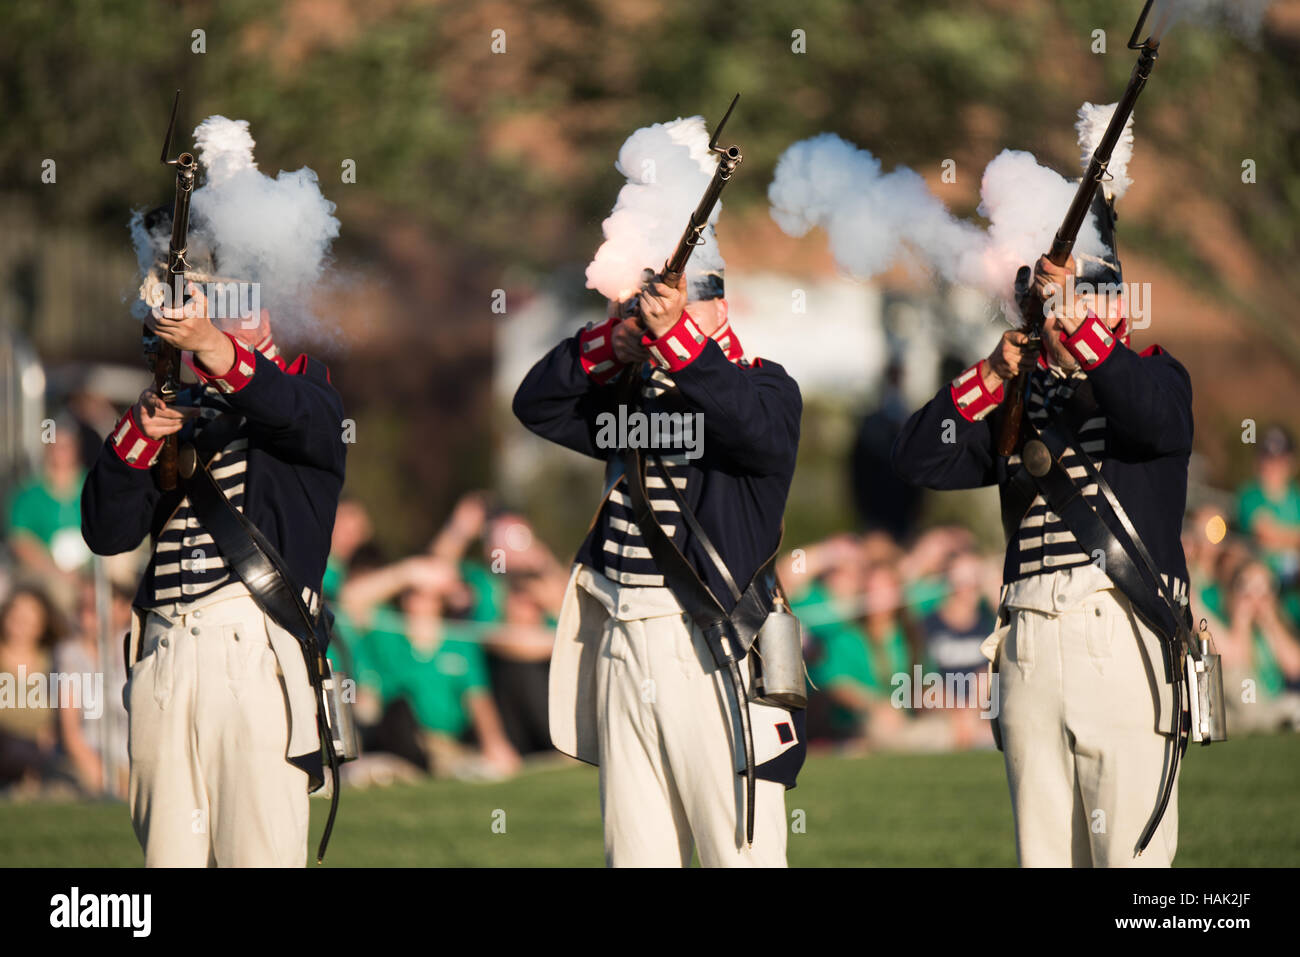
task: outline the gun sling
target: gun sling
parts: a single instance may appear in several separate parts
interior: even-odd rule
[[[234,573],[240,578],[264,613],[299,642],[316,699],[317,728],[331,775],[332,789],[330,809],[317,854],[317,863],[323,861],[337,812],[339,797],[339,762],[328,723],[323,681],[330,668],[321,651],[330,617],[322,604],[321,615],[311,615],[285,566],[283,558],[258,528],[231,504],[209,470],[209,461],[237,431],[239,417],[226,413],[207,425],[199,436],[206,453],[200,457],[193,445],[182,450],[180,469],[184,491],[201,522]],[[309,790],[317,790],[323,782],[323,764],[320,753],[290,758],[291,762],[309,775]]]
[[[1079,450],[1068,427],[1055,421],[1034,430],[1037,437],[1024,444],[1021,465],[1010,479],[1016,490],[1032,499],[1035,488],[1071,532],[1084,552],[1103,555],[1104,571],[1140,617],[1161,638],[1165,665],[1172,689],[1171,755],[1155,809],[1138,841],[1137,854],[1144,852],[1165,813],[1175,784],[1179,760],[1186,741],[1182,737],[1182,678],[1181,653],[1185,647],[1195,656],[1200,651],[1190,637],[1190,612],[1186,606],[1180,607],[1110,485],[1085,453]],[[1100,494],[1093,505],[1060,460],[1070,452],[1085,469],[1085,482],[1096,483]]]
[[[645,485],[645,457],[640,449],[626,448],[621,451],[624,477],[636,522],[642,538],[666,584],[703,635],[715,663],[729,675],[739,714],[745,757],[746,798],[745,825],[747,844],[753,844],[756,791],[754,745],[747,704],[747,695],[739,664],[753,643],[769,611],[762,584],[774,573],[776,551],[758,570],[744,591],[740,590],[708,535],[676,488],[659,457],[655,456],[656,467],[675,498],[682,517],[730,590],[735,604],[730,615],[660,524],[649,501]],[[625,375],[621,396],[631,407],[639,407],[641,377],[633,370]]]

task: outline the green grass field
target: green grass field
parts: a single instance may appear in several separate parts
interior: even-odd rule
[[[1015,864],[1010,810],[1000,754],[990,752],[932,756],[811,757],[787,803],[790,813],[803,812],[803,833],[791,833],[788,858],[792,866],[1006,866]],[[441,781],[345,793],[327,863],[334,866],[579,866],[603,863],[595,771],[582,766],[532,772],[505,783],[481,784]],[[1194,746],[1186,761],[1180,791],[1180,842],[1178,866],[1300,866],[1300,735],[1243,738],[1207,749]],[[0,866],[137,866],[142,860],[123,805],[99,803],[0,804]],[[314,800],[311,844],[315,848],[327,802]],[[504,834],[493,830],[503,811]]]

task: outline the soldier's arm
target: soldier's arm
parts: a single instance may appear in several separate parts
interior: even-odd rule
[[[191,367],[202,381],[217,388],[236,412],[247,418],[251,432],[275,448],[278,454],[301,459],[305,464],[342,474],[346,451],[342,435],[344,415],[341,398],[330,382],[328,370],[323,364],[301,355],[286,371],[233,336],[226,335],[234,347],[234,359],[226,370],[218,374],[196,361]]]
[[[603,460],[609,451],[597,447],[597,415],[613,408],[616,398],[614,381],[625,366],[614,357],[612,336],[618,319],[611,317],[599,324],[592,324],[558,344],[532,367],[517,389],[512,406],[514,414],[523,425],[537,435],[580,453]]]
[[[670,373],[681,394],[693,410],[703,414],[705,447],[722,451],[727,459],[745,472],[757,475],[778,474],[792,471],[797,454],[803,400],[796,381],[778,364],[757,359],[748,368],[731,363],[715,340],[703,335],[686,312],[675,324],[660,337],[643,339],[656,362]]]
[[[983,371],[986,360],[982,360],[939,389],[934,397],[907,420],[893,446],[891,461],[896,473],[910,484],[937,490],[975,488],[997,483],[995,441],[989,414],[1002,402],[1005,390],[1001,384],[991,392]]]
[[[1157,345],[1140,354],[1125,346],[1098,317],[1088,316],[1073,333],[1061,339],[1087,373],[1095,399],[1114,435],[1131,447],[1151,455],[1164,455],[1191,450],[1193,433],[1191,381],[1186,369]]]
[[[86,478],[82,491],[81,508],[83,537],[91,551],[100,555],[113,555],[133,549],[149,534],[155,508],[161,495],[152,478],[150,467],[156,459],[164,440],[147,436],[140,423],[138,407],[133,406],[117,423],[102,447]]]

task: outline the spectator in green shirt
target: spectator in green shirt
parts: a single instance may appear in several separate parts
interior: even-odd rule
[[[1229,576],[1225,582],[1215,582],[1200,592],[1201,603],[1221,659],[1229,731],[1273,731],[1282,728],[1300,729],[1300,695],[1291,687],[1300,681],[1300,641],[1283,620],[1270,570],[1263,562],[1248,558],[1224,569]]]
[[[41,473],[15,490],[8,507],[8,544],[19,564],[27,571],[40,578],[66,579],[84,564],[91,555],[82,538],[80,502],[84,473],[80,462],[75,425],[55,423],[52,441],[45,445],[43,467]]]
[[[1264,431],[1258,446],[1255,479],[1243,486],[1238,493],[1238,518],[1241,529],[1254,540],[1285,590],[1295,587],[1300,565],[1300,488],[1295,479],[1294,445],[1288,431],[1274,425]]]
[[[812,638],[808,654],[810,679],[829,704],[829,733],[834,740],[868,739],[871,744],[885,744],[902,725],[906,715],[890,703],[894,675],[909,670],[911,657],[901,614],[902,588],[897,572],[886,562],[867,566],[859,542],[851,536],[838,536],[794,553],[783,563],[782,578],[793,585],[792,606]]]
[[[362,635],[355,648],[360,717],[374,721],[377,711],[387,717],[391,708],[409,709],[415,720],[424,765],[434,774],[468,777],[509,775],[519,768],[520,758],[505,736],[488,684],[477,625],[445,619],[443,612],[446,596],[461,593],[464,587],[454,567],[440,558],[417,556],[350,579],[343,587],[339,603]],[[471,738],[478,750],[466,745]]]

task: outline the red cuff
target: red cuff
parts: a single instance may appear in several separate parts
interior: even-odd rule
[[[642,338],[642,344],[646,346],[656,364],[671,372],[678,371],[693,362],[703,351],[709,339],[703,334],[688,313],[683,312],[682,316],[674,326],[656,339],[647,335]]]
[[[974,422],[979,421],[1001,403],[1004,395],[1004,387],[1000,382],[997,389],[992,394],[988,391],[981,373],[982,359],[953,380],[950,386],[952,399],[959,412],[967,421]]]
[[[230,370],[220,375],[215,375],[204,370],[196,362],[190,361],[186,362],[202,383],[213,385],[222,392],[227,394],[237,392],[246,386],[252,378],[256,368],[255,353],[241,341],[228,333],[223,333],[233,343],[235,350],[235,359]]]
[[[580,353],[580,362],[585,373],[598,384],[606,384],[619,374],[624,364],[615,359],[612,342],[612,334],[619,321],[616,317],[609,317],[600,324],[590,323],[579,333]]]
[[[152,466],[165,440],[161,439],[151,439],[141,430],[130,408],[116,424],[110,436],[110,444],[114,451],[123,462],[135,469],[145,470]]]
[[[1108,357],[1116,346],[1116,337],[1099,317],[1089,314],[1071,336],[1062,334],[1062,341],[1067,349],[1087,372],[1094,369]]]

